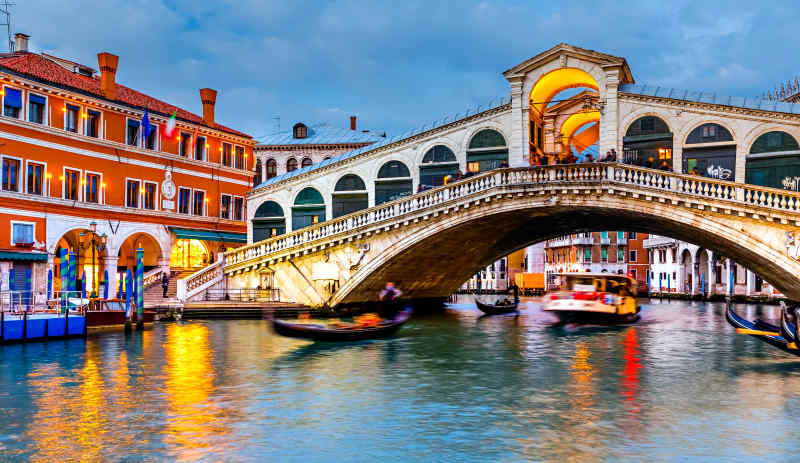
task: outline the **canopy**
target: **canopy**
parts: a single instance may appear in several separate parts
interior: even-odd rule
[[[196,239],[200,240],[221,242],[244,243],[248,242],[246,234],[235,233],[206,230],[190,229],[170,227],[170,229],[178,239]]]
[[[0,251],[0,261],[27,261],[46,262],[48,259],[48,254],[46,253],[23,252],[9,251]]]

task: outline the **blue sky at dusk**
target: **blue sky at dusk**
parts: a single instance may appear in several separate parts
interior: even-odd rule
[[[96,52],[107,51],[120,55],[118,82],[201,114],[199,87],[218,88],[217,121],[259,137],[273,132],[277,115],[284,130],[299,120],[347,126],[349,115],[358,115],[360,126],[394,135],[509,93],[501,72],[562,41],[627,58],[636,82],[753,97],[799,74],[796,32],[800,9],[793,1],[774,1],[762,9],[759,2],[713,1],[640,1],[544,2],[536,1],[460,2],[402,1],[286,1],[108,0],[98,1],[29,0],[12,7],[13,31],[30,34],[32,51],[44,51],[97,67]]]

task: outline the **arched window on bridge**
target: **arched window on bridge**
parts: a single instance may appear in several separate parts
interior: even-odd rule
[[[752,145],[746,160],[745,179],[746,183],[795,191],[800,191],[800,147],[795,138],[783,131],[772,131],[759,136]]]
[[[399,161],[389,161],[382,166],[378,173],[378,177],[375,181],[375,204],[377,205],[412,194],[412,181],[410,172],[406,165]]]
[[[312,165],[313,164],[313,160],[311,158],[307,157],[304,157],[301,163],[301,167],[307,167]]]
[[[736,152],[736,145],[732,135],[728,129],[716,123],[705,123],[692,130],[685,141],[683,152],[683,173],[699,175],[717,179],[734,181],[735,176]],[[691,146],[700,144],[706,145],[695,147]],[[710,142],[714,144],[709,146]]]
[[[285,233],[286,229],[284,212],[281,206],[276,201],[265,201],[257,209],[252,220],[253,226],[253,242],[257,242],[275,236]]]
[[[508,149],[506,141],[502,135],[497,131],[492,129],[483,129],[476,133],[470,141],[467,151],[467,171],[473,173],[489,171],[500,167],[504,164],[507,165],[508,161]]]
[[[332,203],[332,211],[333,219],[368,207],[368,193],[364,182],[359,176],[352,174],[347,174],[338,180],[334,189]]]
[[[297,160],[294,158],[289,158],[286,163],[286,168],[287,172],[291,172],[295,170],[297,170],[298,166]]]
[[[266,179],[270,179],[276,177],[277,175],[277,163],[275,159],[271,158],[266,161]]]
[[[444,178],[447,176],[455,177],[458,171],[458,162],[455,155],[451,149],[444,145],[436,145],[428,150],[424,156],[420,168],[420,184],[426,187],[432,187],[444,185]]]
[[[628,128],[626,134],[623,138],[623,151],[621,159],[623,163],[652,167],[659,167],[665,159],[671,168],[672,162],[673,135],[665,121],[655,116],[645,116],[635,120]]]
[[[292,229],[296,230],[325,221],[325,205],[322,195],[315,189],[311,187],[307,187],[298,194],[292,208]]]

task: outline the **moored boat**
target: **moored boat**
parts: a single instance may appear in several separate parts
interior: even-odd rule
[[[126,301],[122,299],[104,299],[96,298],[87,301],[83,308],[86,319],[86,325],[89,330],[112,328],[123,328],[126,321]],[[149,325],[153,323],[155,318],[155,313],[150,311],[143,311],[142,316],[142,320],[145,325]],[[132,305],[133,316],[136,317],[136,306]]]
[[[478,308],[487,315],[494,315],[511,313],[516,312],[518,307],[518,303],[514,302],[509,303],[505,304],[487,304],[477,300],[475,302]]]
[[[356,324],[347,326],[328,325],[304,323],[295,323],[283,320],[273,319],[272,324],[275,332],[284,336],[331,342],[344,341],[355,341],[381,338],[390,336],[397,332],[404,323],[409,319],[412,312],[410,308],[397,313],[394,318],[385,320],[366,326]]]
[[[636,281],[628,276],[602,273],[566,273],[557,275],[561,289],[550,292],[546,299],[544,310],[557,316],[561,322],[596,323],[631,323],[639,320],[639,307],[636,300]]]
[[[729,304],[726,313],[726,320],[736,329],[737,333],[743,334],[747,334],[766,342],[784,351],[800,356],[800,352],[794,342],[785,338],[781,334],[781,328],[761,320],[750,321],[738,315],[733,309],[732,304]]]

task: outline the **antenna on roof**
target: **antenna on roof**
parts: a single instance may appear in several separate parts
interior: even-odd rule
[[[277,115],[272,118],[274,122],[274,124],[273,133],[276,134],[280,132],[280,116],[277,116]]]
[[[10,7],[16,4],[5,0],[0,0],[0,26],[6,26],[7,28],[8,49],[9,53],[14,53],[14,40],[12,36],[11,27],[11,12]]]

